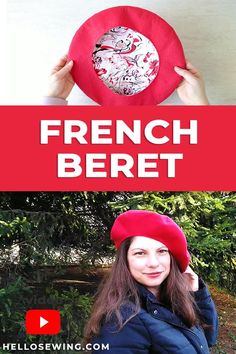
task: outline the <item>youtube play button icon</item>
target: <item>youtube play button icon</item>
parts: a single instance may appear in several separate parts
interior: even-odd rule
[[[44,318],[40,316],[40,328],[44,327],[48,322],[48,321],[44,319]]]
[[[60,312],[57,310],[28,310],[26,314],[26,330],[27,334],[34,335],[55,335],[59,333],[60,331]]]

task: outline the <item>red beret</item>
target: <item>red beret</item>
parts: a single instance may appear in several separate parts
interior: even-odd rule
[[[182,230],[172,219],[167,216],[159,214],[155,212],[143,210],[130,210],[119,215],[114,222],[111,232],[111,238],[114,242],[117,249],[118,249],[123,241],[129,237],[138,236],[142,236],[154,239],[164,244],[169,250],[177,262],[181,271],[185,271],[190,261],[190,256],[188,251],[186,238]]]
[[[185,68],[185,59],[182,45],[176,33],[172,27],[158,15],[150,11],[138,7],[128,6],[117,6],[106,9],[95,14],[82,24],[73,37],[69,50],[68,57],[74,61],[74,64],[71,72],[74,80],[83,92],[100,105],[110,106],[133,105],[155,105],[166,99],[176,88],[183,79],[174,70],[175,65]],[[93,56],[95,46],[99,44],[103,36],[111,36],[110,31],[114,31],[117,27],[121,27],[133,30],[140,40],[143,36],[151,42],[158,54],[159,62],[154,54],[150,53],[155,60],[151,60],[150,65],[150,70],[156,72],[156,77],[152,76],[153,80],[144,90],[132,95],[125,95],[114,92],[104,84],[99,75],[106,76],[109,70],[102,65],[99,70],[93,62],[97,58]],[[142,57],[138,54],[128,64],[127,70],[128,74],[122,77],[122,80],[134,80],[133,74],[131,74],[134,62],[141,60],[142,64],[134,67],[139,70],[147,59]],[[135,83],[143,81],[151,76],[141,76],[142,80],[136,75]],[[106,52],[105,48],[111,50],[111,47],[101,46],[99,53],[103,53],[101,56]],[[111,60],[111,58],[105,57],[103,62]],[[113,81],[119,77],[116,74],[115,78],[109,78]],[[122,58],[129,61],[131,58]],[[132,56],[136,51],[131,54],[126,54]]]

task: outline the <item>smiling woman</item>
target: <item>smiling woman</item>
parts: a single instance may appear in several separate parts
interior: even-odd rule
[[[118,251],[116,259],[109,276],[100,286],[90,319],[85,330],[85,341],[91,341],[109,344],[109,353],[116,354],[186,354],[209,353],[209,347],[215,344],[218,330],[218,322],[215,307],[210,294],[204,283],[193,271],[189,266],[190,258],[184,233],[176,223],[168,217],[154,212],[141,210],[131,210],[118,216],[113,225],[111,232],[111,236]]]
[[[134,237],[128,251],[127,257],[129,269],[131,274],[135,280],[146,287],[150,291],[155,295],[157,295],[160,284],[166,279],[169,274],[170,270],[170,266],[171,260],[169,252],[166,246],[158,241],[142,236],[137,236],[139,237]]]

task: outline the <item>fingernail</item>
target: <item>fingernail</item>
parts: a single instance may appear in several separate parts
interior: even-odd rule
[[[73,60],[71,60],[66,64],[69,65],[73,64]]]

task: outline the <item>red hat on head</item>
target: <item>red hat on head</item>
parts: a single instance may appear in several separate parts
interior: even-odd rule
[[[130,210],[119,215],[116,219],[111,230],[111,238],[114,242],[117,249],[118,249],[123,241],[129,237],[138,236],[142,236],[154,239],[164,244],[169,250],[177,262],[181,271],[185,271],[190,261],[190,255],[187,248],[187,240],[182,230],[172,219],[167,216],[159,214],[155,212],[143,210]]]

